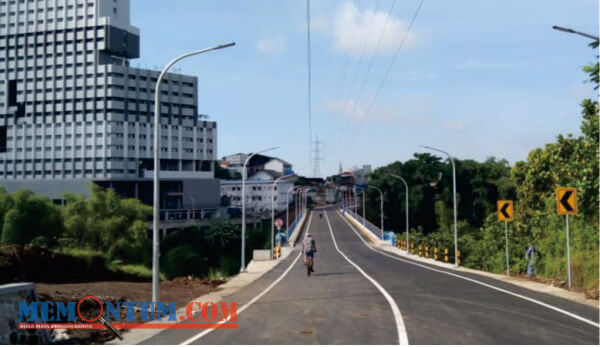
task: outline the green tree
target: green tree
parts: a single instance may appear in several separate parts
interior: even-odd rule
[[[4,215],[1,242],[4,244],[18,244],[23,245],[31,242],[35,239],[37,244],[48,246],[54,246],[58,238],[64,230],[63,221],[59,207],[53,204],[51,200],[42,196],[37,196],[32,192],[28,190],[21,190],[14,193],[11,198],[12,202],[7,202],[8,198],[4,196],[5,201],[0,208],[8,208]]]

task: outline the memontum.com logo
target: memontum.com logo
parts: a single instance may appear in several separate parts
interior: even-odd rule
[[[112,327],[116,329],[238,329],[237,312],[237,302],[192,302],[186,305],[185,310],[178,315],[176,302],[108,302],[104,304],[96,296],[86,296],[78,302],[18,302],[19,310],[19,329],[106,329]],[[93,301],[97,306],[92,316],[88,313],[83,314],[81,306],[86,301]],[[136,319],[136,311],[138,312],[142,322]],[[156,322],[145,324],[152,321]]]

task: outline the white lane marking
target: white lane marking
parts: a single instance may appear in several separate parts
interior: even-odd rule
[[[425,265],[406,259],[396,256],[387,253],[376,249],[366,242],[354,227],[340,213],[340,216],[352,229],[366,246],[373,251],[394,259],[417,266],[458,278],[478,284],[522,299],[542,306],[563,314],[593,326],[600,328],[600,324],[570,312],[535,299],[497,287],[471,278]]]
[[[287,269],[272,283],[251,300],[240,308],[238,309],[237,313],[238,315],[244,311],[268,292],[276,285],[289,273],[296,263],[301,256],[301,252],[298,252],[298,254]],[[213,327],[212,329],[208,329],[180,343],[180,345],[188,345],[200,338],[215,330]],[[309,218],[308,227],[309,229],[312,219],[312,212]],[[215,324],[221,324],[226,323],[226,321],[222,321]]]
[[[395,301],[387,291],[375,280],[371,277],[356,264],[349,259],[339,248],[336,241],[327,213],[325,213],[325,216],[334,245],[339,254],[340,254],[352,265],[366,278],[378,289],[387,301],[391,308],[396,323],[399,342],[400,345],[408,345],[409,343],[407,334],[406,330],[401,313]]]

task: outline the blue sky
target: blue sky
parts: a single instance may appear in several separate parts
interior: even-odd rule
[[[311,0],[313,139],[317,133],[324,146],[321,175],[336,173],[340,162],[347,168],[368,163],[376,167],[398,160],[410,159],[422,144],[445,149],[457,158],[482,160],[492,156],[513,162],[526,159],[528,151],[552,141],[560,133],[579,134],[581,99],[596,95],[581,68],[595,59],[595,52],[588,47],[586,38],[551,30],[554,24],[598,34],[598,0],[541,1],[487,0],[426,0],[398,58],[378,96],[374,97],[419,1],[415,0],[396,0],[390,18],[386,20],[392,0]],[[199,111],[219,123],[218,157],[237,152],[250,152],[274,146],[282,147],[270,153],[291,162],[300,174],[309,175],[306,34],[306,2],[302,0],[170,0],[132,0],[131,22],[141,30],[141,57],[131,65],[157,69],[181,53],[231,41],[237,42],[235,47],[191,58],[178,64],[176,70],[199,77]]]

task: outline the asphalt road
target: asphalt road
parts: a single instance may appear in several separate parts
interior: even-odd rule
[[[321,219],[316,212],[308,226],[316,241],[318,250],[315,260],[316,273],[308,279],[297,250],[256,282],[225,299],[238,302],[239,308],[258,295],[284,274],[280,281],[238,316],[238,330],[214,330],[196,339],[199,330],[167,330],[142,343],[149,344],[176,344],[186,342],[196,344],[396,344],[400,343],[421,344],[599,344],[599,328],[568,315],[571,313],[598,324],[598,309],[539,293],[491,279],[414,262],[369,248],[335,209],[329,209]],[[553,307],[547,307],[514,295],[520,295]],[[475,283],[466,278],[482,282]]]

